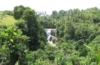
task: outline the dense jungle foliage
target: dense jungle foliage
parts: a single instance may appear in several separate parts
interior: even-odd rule
[[[100,27],[100,9],[96,8],[97,7],[91,8],[89,8],[85,10],[73,9],[71,9],[67,11],[62,10],[58,11],[53,11],[51,15],[47,15],[46,13],[37,13],[32,9],[28,7],[25,7],[21,5],[17,6],[15,6],[13,11],[1,11],[0,14],[0,65],[100,65]],[[56,33],[57,40],[56,45],[57,46],[53,46],[48,43],[46,37],[46,33],[44,29],[45,28],[53,28],[57,30]],[[13,24],[12,25],[9,21],[10,19],[11,23],[13,20]],[[11,24],[6,25],[4,25],[8,23],[10,23]],[[5,17],[9,18],[5,20]]]

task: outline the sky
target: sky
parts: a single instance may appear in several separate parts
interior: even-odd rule
[[[37,12],[42,12],[46,11],[47,14],[51,14],[53,10],[59,11],[60,10],[66,10],[79,8],[80,9],[85,9],[89,8],[94,7],[100,8],[100,0],[0,0],[0,11],[7,10],[13,10],[15,6],[21,5],[26,6],[27,6],[33,9]]]

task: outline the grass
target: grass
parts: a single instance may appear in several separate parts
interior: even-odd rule
[[[4,15],[2,18],[0,15],[0,25],[7,25],[7,26],[15,24],[17,21],[18,20],[15,20],[13,16],[8,15]]]

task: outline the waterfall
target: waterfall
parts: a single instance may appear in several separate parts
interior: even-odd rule
[[[56,45],[55,42],[57,39],[55,35],[56,33],[56,29],[45,29],[47,36],[47,40],[51,45],[55,46]],[[54,35],[53,36],[53,34],[54,34]]]

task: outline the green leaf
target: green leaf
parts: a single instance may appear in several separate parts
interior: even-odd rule
[[[8,33],[2,32],[1,31],[1,35],[6,36],[4,37],[8,37]]]
[[[16,36],[18,34],[15,32],[12,33]]]
[[[1,35],[5,35],[5,32],[1,32]]]
[[[13,45],[13,49],[15,46],[16,45]]]
[[[11,26],[7,28],[7,32],[8,31],[12,30],[12,27]]]
[[[92,52],[93,50],[93,49],[87,45],[85,43],[84,46],[91,50]]]
[[[8,33],[5,33],[5,36],[8,37]]]
[[[4,51],[6,49],[5,45],[3,45],[2,48]]]
[[[10,39],[10,42],[13,42],[13,39]]]

